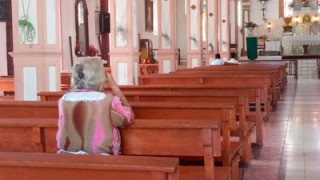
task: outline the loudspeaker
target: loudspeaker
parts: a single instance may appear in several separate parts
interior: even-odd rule
[[[0,0],[0,20],[1,22],[9,20],[8,19],[8,15],[7,4],[7,0]]]
[[[110,13],[100,13],[99,23],[100,25],[100,32],[101,34],[110,33]]]

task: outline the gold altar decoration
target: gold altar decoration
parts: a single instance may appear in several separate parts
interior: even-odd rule
[[[311,21],[311,16],[307,13],[303,16],[302,20],[303,24],[308,25],[310,25]]]
[[[284,19],[283,17],[285,24],[283,27],[283,32],[292,32],[292,29],[293,27],[291,23],[292,19],[292,16],[288,17],[284,17]]]

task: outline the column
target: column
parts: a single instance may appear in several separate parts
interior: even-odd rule
[[[137,25],[137,13],[136,0],[110,0],[109,2],[111,13],[111,20],[110,25],[112,28],[110,34],[110,54],[112,73],[115,79],[119,85],[133,85],[138,83],[138,67],[139,57]]]
[[[237,21],[238,14],[238,10],[237,6],[238,0],[231,0],[229,5],[230,7],[230,18],[229,16],[230,22],[230,51],[236,53],[237,55],[238,43],[238,19]]]
[[[198,67],[202,66],[202,48],[201,27],[201,0],[186,0],[187,21],[187,67],[189,68]]]
[[[2,43],[1,41],[0,46],[0,64],[1,62],[0,70],[0,74],[1,76],[5,76],[8,75],[7,64],[7,39],[6,22],[0,22],[0,35]]]
[[[219,46],[218,45],[218,24],[217,26],[218,20],[218,1],[216,0],[211,0],[207,1],[207,32],[206,34],[207,38],[207,42],[206,46],[207,52],[206,50],[205,55],[206,65],[208,65],[210,64],[209,59],[215,57],[215,55],[218,51]]]
[[[230,58],[230,18],[229,20],[230,14],[229,16],[230,11],[229,0],[227,1],[223,0],[219,0],[219,8],[220,12],[219,23],[217,24],[221,25],[219,27],[220,40],[219,41],[219,50],[222,59],[227,60]]]
[[[159,21],[158,30],[158,53],[159,73],[168,73],[177,69],[177,61],[176,36],[176,29],[175,24],[176,15],[175,4],[176,4],[175,0],[157,0],[158,14],[158,23]]]
[[[242,25],[243,29],[242,34],[243,38],[242,36],[243,40],[243,51],[247,52],[245,51],[247,51],[246,46],[246,39],[245,39],[248,35],[248,33],[244,25],[245,22],[249,22],[250,20],[250,2],[243,2],[242,10],[243,12],[243,19],[242,23],[243,23]]]
[[[12,15],[13,37],[13,50],[10,54],[13,58],[14,64],[15,98],[17,100],[38,100],[37,93],[40,91],[55,91],[60,90],[60,72],[62,56],[61,38],[60,1],[53,0],[12,0]]]

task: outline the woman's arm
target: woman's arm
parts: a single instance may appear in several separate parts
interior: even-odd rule
[[[113,76],[109,73],[107,72],[106,74],[107,78],[107,82],[106,80],[107,85],[111,88],[112,91],[115,96],[119,97],[119,98],[122,103],[122,105],[130,109],[131,114],[131,118],[130,118],[131,120],[134,119],[134,114],[132,110],[131,106],[126,98],[123,94],[116,82],[114,80]]]

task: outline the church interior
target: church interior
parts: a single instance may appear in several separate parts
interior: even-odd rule
[[[0,179],[46,179],[57,179],[65,177],[83,179],[98,179],[102,177],[114,179],[159,179],[176,180],[180,179],[235,180],[320,180],[318,168],[320,164],[320,132],[320,0],[66,0],[0,0]],[[121,130],[123,154],[118,157],[61,157],[56,154],[57,101],[63,94],[72,90],[71,71],[74,64],[86,58],[97,58],[103,62],[104,70],[112,75],[130,103],[136,116],[135,123]],[[224,65],[211,65],[218,53],[222,58]],[[235,64],[228,62],[232,57],[240,63]],[[104,86],[105,93],[110,92],[110,87]]]

